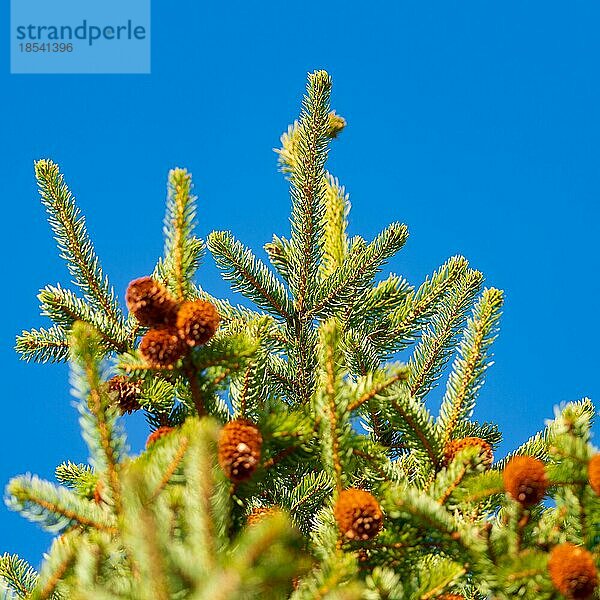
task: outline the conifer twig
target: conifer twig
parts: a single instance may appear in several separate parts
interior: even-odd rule
[[[497,325],[503,300],[503,296],[501,291],[492,288],[484,290],[481,298],[473,310],[473,316],[465,329],[464,335],[460,348],[460,354],[455,361],[452,372],[449,377],[446,392],[442,404],[438,421],[438,428],[441,434],[442,448],[451,438],[452,432],[461,418],[468,417],[472,411],[478,390],[481,386],[483,376],[488,366],[486,362],[486,351],[495,338]]]
[[[224,277],[232,282],[233,289],[244,293],[251,297],[259,306],[287,321],[291,320],[293,312],[293,307],[284,285],[275,276],[262,261],[256,258],[252,252],[238,241],[228,232],[212,232],[208,238],[208,246],[222,272]]]
[[[290,175],[292,204],[292,225],[291,246],[293,250],[291,258],[290,284],[296,296],[296,309],[301,312],[307,309],[308,296],[317,276],[319,266],[323,253],[323,248],[320,237],[320,228],[325,211],[325,193],[326,189],[324,165],[326,161],[329,141],[329,101],[331,90],[331,77],[324,71],[317,71],[310,74],[298,128],[296,160],[292,166]]]
[[[342,467],[340,459],[340,454],[339,441],[337,433],[337,411],[335,387],[334,360],[334,350],[329,343],[325,349],[326,355],[325,359],[326,381],[326,388],[325,392],[328,400],[330,432],[332,443],[332,459],[334,468],[336,485],[339,492],[342,488]]]
[[[4,582],[21,598],[25,598],[29,597],[36,584],[38,578],[38,574],[29,563],[15,555],[10,555],[6,553],[0,557],[0,584]]]
[[[409,412],[402,407],[398,401],[393,399],[389,401],[393,409],[399,414],[419,440],[422,446],[425,450],[433,466],[438,467],[439,461],[437,453],[434,449],[432,443],[429,438],[409,413]]]
[[[167,485],[173,476],[178,467],[181,465],[189,446],[189,439],[183,435],[177,452],[167,467],[162,478],[156,487],[150,495],[147,503],[152,503]]]
[[[122,506],[119,455],[123,448],[123,441],[115,430],[117,409],[110,406],[107,389],[101,382],[98,363],[100,351],[100,337],[90,325],[82,322],[77,322],[73,327],[72,333],[73,371],[73,383],[81,400],[82,422],[87,423],[89,419],[83,403],[86,403],[93,422],[92,426],[84,429],[85,436],[92,450],[94,460],[99,468],[105,469],[107,473],[107,482],[116,515],[122,515]]]
[[[190,178],[188,174],[179,170],[175,170],[171,172],[170,180],[172,188],[173,202],[174,207],[173,214],[173,221],[171,225],[173,232],[172,246],[175,295],[178,301],[182,301],[185,295],[184,285],[183,258],[184,229],[186,225],[186,211],[189,197],[190,187]]]
[[[191,174],[184,169],[176,168],[169,171],[168,182],[167,207],[164,220],[165,245],[164,252],[164,257],[158,264],[155,270],[155,277],[164,281],[168,288],[180,303],[194,295],[195,289],[192,279],[200,263],[205,247],[204,242],[194,235],[196,211],[196,198],[192,193],[192,181]]]
[[[62,362],[68,359],[69,355],[69,345],[66,332],[61,328],[57,326],[53,326],[47,329],[41,328],[22,332],[21,335],[17,336],[15,349],[25,361],[46,362]]]
[[[51,597],[54,593],[57,586],[67,571],[73,563],[75,559],[75,554],[73,553],[65,557],[61,563],[57,567],[51,577],[49,577],[39,592],[38,596],[39,600],[45,600]]]
[[[402,371],[393,375],[381,383],[375,385],[364,393],[361,397],[357,399],[348,406],[348,410],[351,411],[355,410],[359,407],[390,387],[395,383],[399,381],[404,381],[406,378],[406,372]]]
[[[183,369],[189,383],[193,403],[198,416],[205,416],[206,411],[202,394],[198,380],[198,375],[193,360],[189,354],[183,361]]]
[[[66,185],[57,165],[48,159],[35,162],[35,167],[41,198],[49,213],[49,221],[58,242],[62,257],[66,259],[69,270],[92,303],[119,329],[123,329],[123,317],[112,289],[103,273],[93,247],[86,230],[85,221],[75,203],[74,199]]]
[[[7,502],[10,507],[18,510],[32,520],[39,522],[48,529],[55,530],[60,524],[62,529],[69,524],[75,523],[82,526],[112,533],[117,531],[107,518],[104,522],[100,519],[108,517],[107,513],[92,505],[86,506],[88,502],[78,498],[70,491],[40,480],[34,476],[22,476],[12,479],[7,488],[8,498]],[[86,511],[79,511],[77,507],[86,508]]]

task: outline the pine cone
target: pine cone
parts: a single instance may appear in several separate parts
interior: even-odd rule
[[[127,289],[125,298],[128,309],[134,315],[141,325],[151,327],[170,324],[173,324],[176,318],[177,308],[177,304],[163,285],[150,277],[143,277],[131,281]]]
[[[109,392],[115,393],[118,406],[123,414],[127,413],[129,414],[140,409],[139,398],[141,391],[141,387],[139,383],[123,375],[117,375],[108,380],[107,384]]]
[[[140,343],[139,348],[141,354],[151,367],[159,369],[172,367],[173,364],[186,353],[187,347],[184,342],[180,339],[176,329],[171,327],[165,327],[150,330],[145,334]]]
[[[257,468],[261,456],[262,436],[258,428],[251,421],[244,419],[237,419],[227,423],[222,429],[218,446],[218,460],[221,467],[229,479],[237,483],[249,479]]]
[[[187,301],[181,305],[177,317],[176,323],[179,336],[190,346],[194,346],[206,344],[214,335],[218,327],[220,321],[220,317],[215,307],[212,303],[203,300]]]
[[[439,596],[436,596],[436,600],[465,600],[465,598],[463,595],[457,594],[446,593]]]
[[[511,458],[504,470],[503,475],[504,486],[507,492],[518,502],[525,507],[531,506],[543,499],[548,485],[548,481],[545,470],[545,466],[543,462],[530,456],[516,456]]]
[[[570,543],[564,543],[552,548],[548,563],[548,568],[552,582],[556,589],[567,598],[575,600],[590,598],[596,589],[598,582],[597,571],[593,555],[586,549]]]
[[[342,534],[349,539],[367,540],[376,536],[382,528],[383,516],[379,503],[371,493],[360,489],[350,488],[340,492],[334,510],[335,519]]]
[[[147,439],[146,444],[146,448],[148,448],[156,442],[156,441],[172,432],[175,428],[168,426],[161,426],[150,434]]]
[[[493,453],[491,445],[486,441],[477,437],[466,437],[460,439],[452,440],[448,442],[444,450],[444,462],[445,466],[448,466],[458,454],[461,451],[468,447],[479,446],[483,464],[488,468],[493,464]]]
[[[600,454],[595,454],[590,460],[588,466],[588,476],[590,485],[593,491],[598,495],[600,495]]]
[[[268,507],[254,507],[250,513],[247,517],[247,526],[253,526],[259,523],[267,517],[271,515],[275,514],[281,510],[278,506],[272,506]]]

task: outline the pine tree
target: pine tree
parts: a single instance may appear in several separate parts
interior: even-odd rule
[[[88,237],[85,223],[56,163],[42,159],[35,166],[41,197],[59,248],[79,292],[50,284],[39,293],[42,312],[53,325],[21,333],[16,346],[24,360],[70,362],[72,387],[79,400],[81,429],[90,451],[89,464],[64,463],[56,468],[56,484],[28,475],[12,479],[6,491],[7,505],[56,535],[38,573],[20,557],[6,554],[0,558],[0,577],[9,598],[126,599],[379,599],[588,598],[596,594],[600,517],[600,460],[589,440],[595,409],[587,399],[564,406],[546,428],[504,459],[493,462],[500,435],[496,425],[471,420],[490,360],[503,300],[502,291],[483,287],[483,277],[460,255],[451,258],[416,288],[398,275],[379,276],[386,262],[402,248],[408,236],[406,225],[394,222],[371,241],[347,233],[350,202],[344,187],[325,169],[329,146],[345,127],[345,120],[330,109],[331,80],[327,72],[310,73],[300,118],[282,135],[278,165],[290,184],[292,210],[290,237],[275,236],[265,247],[270,267],[228,231],[212,232],[205,242],[194,235],[197,208],[190,173],[180,168],[169,172],[164,254],[151,275],[133,274],[125,298],[129,314],[125,314]],[[253,310],[213,297],[196,282],[196,274],[207,247],[233,289],[256,304]],[[122,415],[143,409],[151,430],[145,451],[135,457],[128,453]],[[426,398],[446,379],[440,413],[432,414]],[[393,361],[401,350],[411,356],[405,365]]]

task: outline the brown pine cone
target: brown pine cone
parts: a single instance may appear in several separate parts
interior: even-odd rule
[[[493,453],[491,445],[486,441],[477,437],[467,437],[459,439],[453,440],[448,442],[444,450],[444,463],[446,467],[451,463],[458,454],[461,451],[468,447],[478,446],[480,449],[480,454],[484,465],[489,468],[493,462]]]
[[[503,475],[504,487],[511,497],[525,507],[531,506],[542,500],[549,484],[545,470],[545,466],[543,462],[535,458],[528,456],[515,456],[509,461],[504,470]]]
[[[143,277],[131,281],[127,289],[125,298],[128,309],[134,315],[141,325],[151,327],[173,324],[176,318],[177,310],[177,304],[164,286],[150,277]]]
[[[140,409],[139,398],[141,391],[141,387],[139,383],[130,379],[129,377],[122,375],[117,375],[107,381],[107,386],[109,391],[115,394],[118,406],[123,414],[127,413],[129,414]]]
[[[590,460],[588,466],[588,476],[590,485],[593,491],[598,495],[600,495],[600,454],[595,454]]]
[[[146,448],[148,448],[152,445],[158,440],[172,432],[175,428],[168,426],[162,426],[157,429],[150,434],[147,439],[146,444]]]
[[[262,441],[262,436],[258,428],[251,421],[244,419],[237,419],[229,422],[222,428],[218,446],[218,460],[221,467],[229,479],[234,482],[241,482],[250,478],[256,469],[260,460]]]
[[[177,360],[184,356],[187,350],[187,346],[180,338],[175,328],[169,327],[150,329],[143,337],[139,346],[140,353],[151,367],[159,369],[171,368]]]
[[[597,571],[593,555],[586,549],[570,543],[563,543],[553,548],[550,554],[548,565],[550,577],[555,588],[569,600],[582,600],[592,597],[598,583]]]
[[[379,503],[371,493],[360,489],[350,488],[340,492],[334,510],[334,515],[340,531],[347,539],[367,540],[376,536],[382,528],[383,516]]]
[[[187,301],[182,304],[177,314],[176,325],[179,335],[188,345],[192,347],[205,344],[213,337],[218,327],[220,321],[220,317],[215,307],[212,303],[203,300]]]

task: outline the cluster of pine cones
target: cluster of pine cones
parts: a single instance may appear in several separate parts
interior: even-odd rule
[[[169,369],[193,347],[206,344],[214,335],[220,322],[219,314],[212,303],[202,300],[185,301],[180,304],[172,297],[164,286],[150,277],[143,277],[130,282],[126,294],[126,303],[129,310],[136,318],[140,324],[151,329],[143,336],[139,346],[140,353],[152,368]]]
[[[126,300],[128,308],[141,324],[150,328],[141,341],[139,348],[142,355],[152,368],[169,369],[193,347],[207,343],[215,333],[219,324],[219,313],[210,302],[199,300],[178,303],[160,283],[149,277],[133,280],[127,289]],[[218,446],[218,461],[226,476],[235,484],[251,479],[259,464],[263,439],[257,426],[247,419],[233,419],[222,428]],[[548,570],[555,588],[568,599],[583,600],[592,596],[598,586],[598,575],[593,555],[586,549],[570,543],[556,545],[550,552]],[[334,516],[342,537],[348,540],[365,541],[373,538],[381,531],[383,524],[383,513],[378,501],[369,491],[355,488],[348,488],[339,492],[334,508]],[[503,472],[504,487],[507,493],[526,510],[542,500],[550,484],[542,461],[530,456],[516,456],[510,459]],[[449,441],[444,450],[443,466],[448,466],[461,451],[468,447],[477,447],[482,462],[488,469],[493,463],[492,445],[479,437],[467,437]],[[122,412],[130,412],[139,408],[138,398],[140,390],[125,376],[116,376],[109,381],[109,389],[117,392]],[[589,482],[594,492],[600,496],[600,453],[590,460],[588,470]],[[252,526],[279,508],[275,507],[255,507],[248,518],[248,524]],[[147,448],[175,429],[164,425],[148,437]],[[443,594],[439,600],[462,600],[463,596],[455,594]]]
[[[549,574],[555,588],[569,600],[584,600],[591,597],[598,586],[598,575],[593,555],[586,549],[570,543],[563,543],[554,547],[550,553],[548,563]],[[334,516],[341,535],[348,540],[364,541],[374,538],[383,527],[383,514],[379,502],[369,491],[349,487],[339,493],[334,508]],[[251,476],[260,457],[260,444],[262,439],[256,426],[247,421],[237,420],[229,423],[224,427],[219,444],[219,462],[231,481],[241,481]],[[525,508],[531,507],[543,498],[550,484],[542,461],[530,456],[515,456],[508,463],[503,472],[504,487],[511,497]],[[478,447],[483,464],[489,468],[493,461],[492,446],[484,440],[475,436],[450,441],[445,448],[444,465],[450,464],[460,451],[468,447]],[[600,454],[596,454],[589,462],[588,470],[590,487],[600,496]],[[277,507],[255,507],[248,517],[248,525],[252,526],[277,510]],[[457,594],[442,594],[437,600],[464,600],[464,596]]]
[[[247,419],[236,419],[227,423],[222,429],[218,446],[218,461],[226,476],[235,484],[251,479],[260,462],[263,439],[257,426]],[[551,580],[556,589],[570,600],[584,600],[591,597],[598,586],[598,575],[593,555],[586,549],[570,543],[562,543],[552,549],[549,556],[548,569]],[[373,538],[381,531],[383,524],[383,512],[377,499],[368,491],[355,488],[340,490],[334,506],[334,517],[342,537],[350,541],[366,541]],[[524,508],[531,507],[543,498],[550,484],[542,461],[530,456],[515,456],[508,463],[503,472],[504,487],[508,494]],[[449,441],[445,451],[445,464],[449,464],[461,450],[467,447],[479,447],[483,465],[490,467],[493,460],[492,449],[489,443],[480,438],[470,437]],[[590,484],[595,493],[600,495],[600,453],[590,460],[588,470]],[[274,507],[255,507],[248,517],[248,525],[253,526],[280,508]],[[166,427],[155,431],[148,440],[152,443],[173,429]],[[464,600],[463,596],[456,594],[443,594],[438,600]]]
[[[587,549],[571,543],[563,543],[555,546],[550,552],[548,563],[548,571],[554,587],[569,600],[584,600],[592,597],[598,586],[598,575],[594,557]],[[543,499],[550,484],[546,472],[545,464],[540,460],[530,456],[514,456],[508,462],[503,471],[503,481],[506,492],[525,509],[532,507]],[[449,464],[459,451],[470,446],[479,446],[483,464],[490,467],[493,460],[492,447],[484,440],[475,437],[451,441],[447,446],[445,453],[446,464]],[[595,493],[600,496],[600,454],[595,454],[588,463],[588,482]],[[462,596],[446,595],[446,600],[459,600]]]
[[[222,429],[218,446],[218,462],[226,475],[233,483],[240,483],[251,478],[259,463],[261,455],[262,436],[257,426],[247,419],[236,419],[227,423]],[[346,538],[365,541],[374,537],[381,530],[383,522],[383,514],[378,502],[372,494],[364,490],[350,488],[340,492],[335,507],[334,515],[341,532]],[[276,510],[278,507],[256,507],[248,518],[250,526],[255,524]]]
[[[220,322],[220,317],[213,303],[201,300],[177,302],[163,285],[150,277],[143,277],[131,281],[126,292],[126,305],[141,325],[150,328],[140,342],[139,351],[151,368],[162,369],[169,369],[193,347],[206,344],[215,334]],[[140,383],[124,375],[118,375],[111,378],[107,383],[109,391],[114,393],[122,414],[131,413],[141,408],[139,401],[141,392]],[[150,443],[159,437],[155,436]]]

